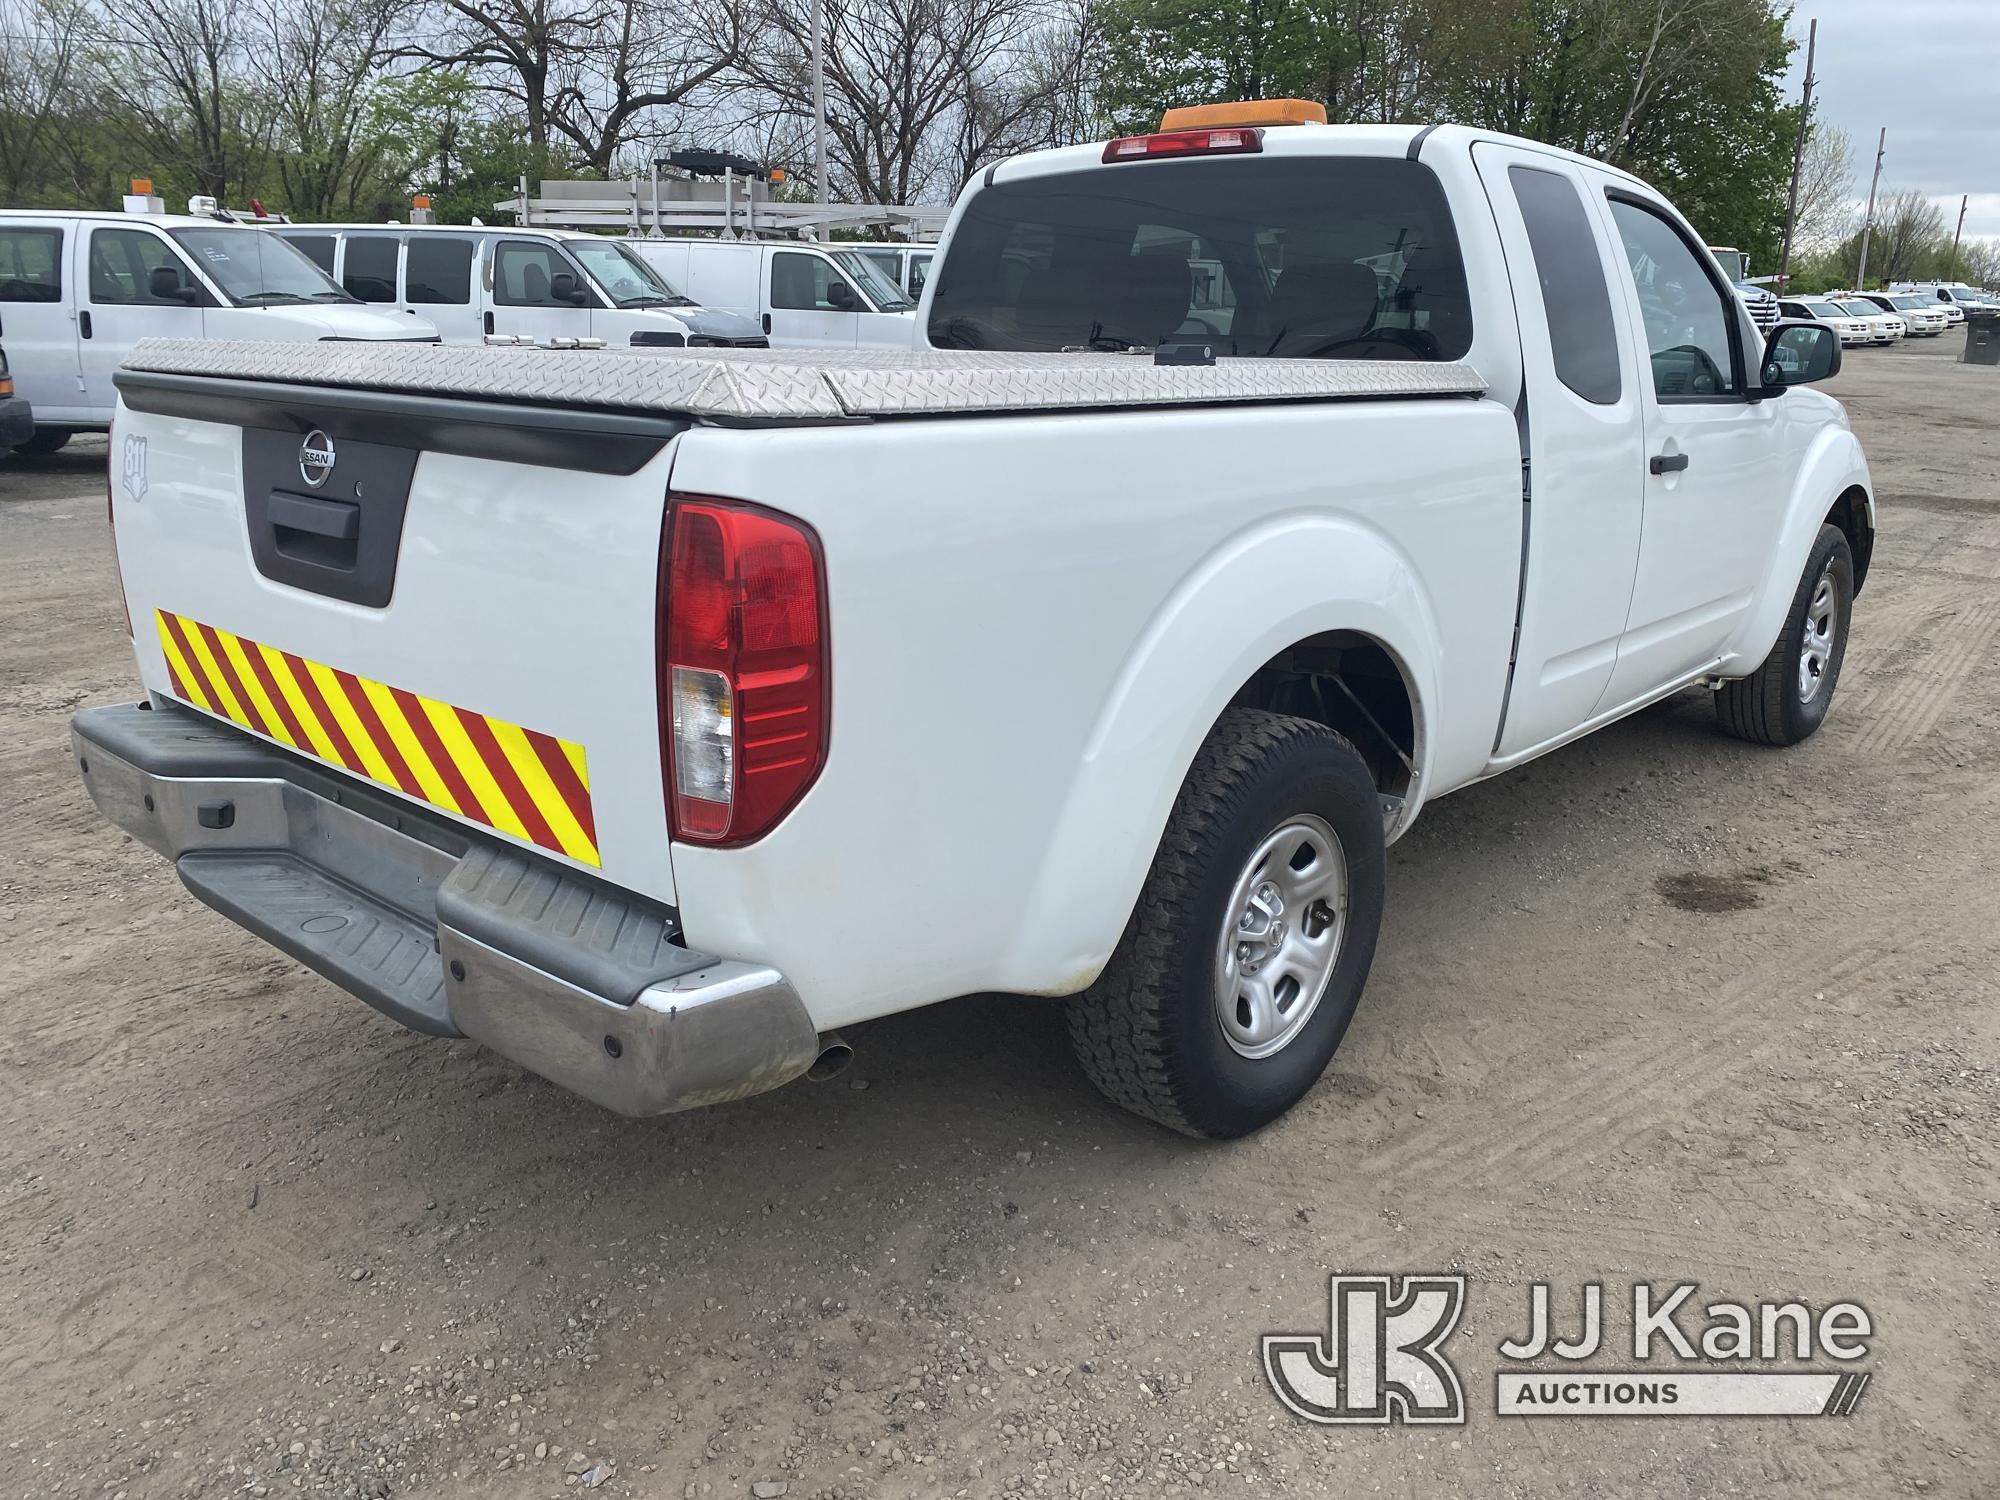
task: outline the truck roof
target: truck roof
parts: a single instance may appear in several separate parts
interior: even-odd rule
[[[1265,158],[1293,156],[1418,156],[1436,150],[1466,153],[1478,141],[1498,142],[1585,165],[1648,189],[1644,181],[1601,161],[1543,143],[1499,132],[1460,125],[1328,125],[1304,123],[1265,127],[1260,155]],[[1032,176],[1106,166],[1122,169],[1128,164],[1103,162],[1106,140],[1079,145],[1053,148],[1012,157],[989,167],[978,180],[982,186]]]
[[[1366,398],[1477,397],[1487,390],[1483,379],[1465,363],[1222,357],[1212,365],[1160,365],[1142,355],[1001,353],[936,350],[582,350],[364,342],[290,343],[236,340],[150,339],[140,342],[124,362],[129,370],[169,375],[394,391],[417,396],[520,402],[732,422],[820,422],[882,417]]]
[[[208,229],[242,230],[273,229],[287,226],[275,218],[264,220],[237,218],[233,220],[206,216],[162,213],[130,213],[122,211],[52,208],[48,209],[0,209],[0,220],[57,219],[126,224],[148,224],[167,228],[196,227]]]

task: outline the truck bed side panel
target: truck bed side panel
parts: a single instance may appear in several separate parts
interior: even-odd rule
[[[832,659],[832,726],[828,764],[814,788],[776,831],[741,851],[676,847],[681,909],[691,944],[776,965],[790,976],[823,1028],[976,989],[1069,993],[1094,978],[1124,925],[1188,761],[1230,696],[1272,654],[1321,629],[1373,629],[1409,659],[1425,696],[1425,787],[1446,788],[1477,773],[1496,729],[1514,616],[1521,530],[1518,441],[1511,414],[1495,402],[1450,399],[912,421],[761,431],[695,429],[683,437],[675,490],[759,501],[809,520],[825,544]]]

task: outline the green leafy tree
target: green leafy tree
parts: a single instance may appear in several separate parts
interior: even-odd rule
[[[382,151],[384,192],[372,207],[371,218],[406,217],[414,193],[429,194],[440,223],[465,223],[474,218],[494,219],[496,202],[514,195],[522,173],[535,183],[541,179],[595,176],[571,149],[533,142],[519,117],[488,113],[489,95],[461,69],[436,68],[385,80],[372,94],[364,133],[366,139]]]

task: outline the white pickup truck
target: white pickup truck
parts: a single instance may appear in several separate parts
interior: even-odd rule
[[[1357,1007],[1384,909],[1384,850],[1433,798],[1513,767],[1688,686],[1714,688],[1723,729],[1762,746],[1802,741],[1827,714],[1875,531],[1869,471],[1837,403],[1800,385],[1839,366],[1831,328],[1784,324],[1762,339],[1699,239],[1656,192],[1597,162],[1473,129],[1267,125],[1254,109],[1194,128],[1009,159],[972,182],[957,205],[923,304],[931,351],[659,351],[157,341],[120,372],[110,508],[145,702],[79,713],[73,743],[84,782],[106,815],[169,859],[197,897],[412,1028],[475,1039],[614,1110],[642,1115],[777,1087],[843,1050],[839,1027],[976,991],[1064,997],[1081,1064],[1111,1099],[1191,1135],[1233,1137],[1278,1117],[1320,1077]]]

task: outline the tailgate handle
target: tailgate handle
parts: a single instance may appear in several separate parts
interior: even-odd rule
[[[360,510],[358,504],[307,497],[273,490],[267,506],[267,518],[275,529],[301,532],[338,541],[353,541],[359,538]]]

